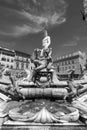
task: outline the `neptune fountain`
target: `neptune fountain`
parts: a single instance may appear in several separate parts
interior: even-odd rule
[[[51,43],[51,39],[49,35],[48,37],[47,31],[45,31],[44,39],[42,41],[42,49],[38,49],[40,48],[35,49],[30,62],[30,66],[28,70],[25,70],[26,76],[22,78],[16,78],[16,76],[13,76],[10,70],[2,67],[1,71],[0,84],[0,125],[5,127],[6,126],[14,126],[18,125],[23,126],[30,125],[34,126],[35,125],[43,125],[43,126],[47,125],[51,126],[52,125],[81,125],[86,124],[87,120],[87,106],[86,102],[87,98],[86,94],[87,90],[87,76],[82,76],[84,77],[79,80],[74,80],[70,78],[69,79],[68,81],[60,81],[58,78],[55,67],[53,65],[52,52],[52,48],[49,47]],[[69,75],[70,76],[71,72]]]

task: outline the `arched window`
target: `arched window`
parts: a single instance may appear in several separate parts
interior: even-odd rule
[[[9,58],[7,58],[7,62],[9,62]]]
[[[13,68],[12,64],[10,68],[13,69]]]
[[[12,62],[15,60],[11,59],[11,63]]]
[[[19,62],[16,62],[16,69],[19,69]]]
[[[9,68],[9,65],[7,65],[7,68]]]
[[[28,63],[26,63],[26,67],[28,70]]]
[[[3,56],[1,60],[3,61],[6,61],[6,58],[4,57]]]
[[[21,69],[24,69],[24,63],[22,61],[21,65]]]

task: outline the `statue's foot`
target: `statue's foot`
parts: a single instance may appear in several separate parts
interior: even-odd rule
[[[6,102],[8,102],[12,100],[10,97],[10,96],[9,94],[8,99],[6,99]]]
[[[66,101],[66,99],[68,95],[64,96],[63,100]]]
[[[34,82],[33,81],[29,81],[29,83],[30,85],[34,85]]]
[[[25,81],[24,82],[29,80],[26,78],[25,78],[21,81]]]
[[[23,100],[25,100],[25,96],[23,94],[22,98],[23,96]]]

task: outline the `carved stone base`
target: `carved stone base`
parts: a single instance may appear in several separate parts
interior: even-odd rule
[[[38,124],[36,123],[29,123],[21,122],[23,123],[19,122],[11,121],[7,120],[9,121],[5,122],[1,129],[2,130],[86,130],[87,128],[87,127],[82,124],[76,123],[66,123],[60,124],[62,123],[58,124],[53,124],[55,123],[49,124],[45,124],[43,125],[39,123]]]
[[[7,115],[3,115],[5,116],[0,117],[0,128],[3,124],[3,123],[7,121],[8,120],[8,116]]]

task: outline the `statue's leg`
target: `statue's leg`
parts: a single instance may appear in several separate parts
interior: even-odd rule
[[[43,69],[46,68],[47,64],[47,62],[45,61],[39,61],[39,63],[40,65],[34,70],[39,71]]]
[[[19,81],[15,82],[16,87],[15,85],[15,90],[14,90],[18,95],[24,99],[25,99],[25,97],[20,91],[19,85],[18,84],[19,82],[17,82]]]
[[[53,84],[53,72],[51,72],[51,81]]]
[[[31,80],[35,83],[36,79],[36,71],[34,69]]]
[[[30,75],[28,79],[29,82],[32,81],[34,70],[31,70],[30,73]]]

